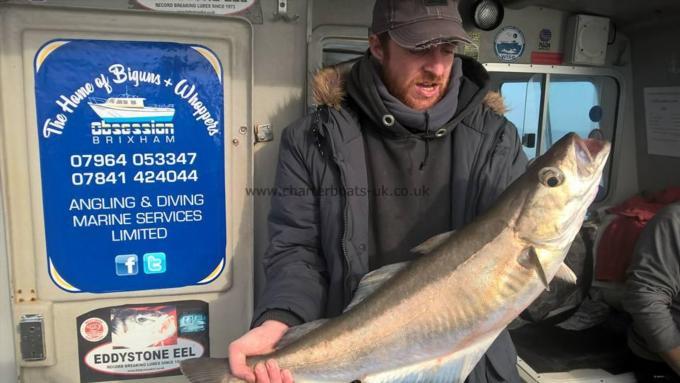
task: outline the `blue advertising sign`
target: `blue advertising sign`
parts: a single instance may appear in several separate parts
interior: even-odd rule
[[[54,283],[65,291],[100,293],[170,288],[209,283],[221,273],[226,263],[225,159],[222,67],[214,53],[202,46],[163,42],[80,40],[57,40],[45,44],[35,56],[35,86],[46,242],[49,273]]]

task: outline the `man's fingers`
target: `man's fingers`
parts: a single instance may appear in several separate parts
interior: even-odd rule
[[[249,366],[247,366],[246,361],[246,355],[238,350],[238,347],[232,344],[229,348],[229,361],[231,373],[237,377],[244,379],[249,383],[253,383],[256,381],[256,377]]]
[[[288,328],[286,324],[273,320],[269,320],[259,327],[253,329],[229,345],[229,363],[232,375],[252,383],[282,383],[281,370],[275,362],[270,366],[262,362],[257,364],[254,369],[247,365],[247,358],[251,356],[266,354],[273,351],[275,345]]]
[[[272,359],[268,359],[265,364],[267,369],[267,370],[271,383],[282,383],[281,371],[276,361]]]
[[[257,383],[271,383],[267,371],[267,369],[263,362],[260,362],[256,364],[255,369],[255,374],[257,379]]]
[[[289,370],[285,369],[283,369],[281,374],[282,376],[282,383],[293,383],[294,381],[292,375],[292,374]]]

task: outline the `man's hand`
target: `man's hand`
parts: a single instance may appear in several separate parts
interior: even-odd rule
[[[262,325],[251,330],[229,345],[229,363],[232,374],[237,377],[252,383],[293,383],[292,374],[287,370],[281,370],[273,359],[266,362],[261,362],[252,368],[246,364],[246,357],[250,356],[267,354],[274,351],[274,347],[288,329],[287,325],[281,322],[273,320],[269,320],[262,323]]]
[[[680,377],[680,346],[665,352],[659,353],[665,361],[675,372]]]

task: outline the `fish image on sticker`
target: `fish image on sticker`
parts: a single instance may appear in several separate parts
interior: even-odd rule
[[[117,308],[111,309],[111,329],[113,348],[118,349],[122,348],[137,349],[148,347],[153,347],[173,345],[177,344],[177,316],[175,306],[158,306],[156,307]]]
[[[523,33],[519,28],[513,26],[509,26],[502,29],[496,34],[494,46],[496,56],[503,62],[515,62],[520,57],[521,57],[525,49],[525,39]]]

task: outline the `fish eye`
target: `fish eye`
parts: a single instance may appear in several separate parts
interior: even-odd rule
[[[539,170],[539,179],[542,184],[548,187],[553,188],[558,186],[562,184],[564,180],[564,175],[562,171],[556,168],[552,167],[547,167]]]

